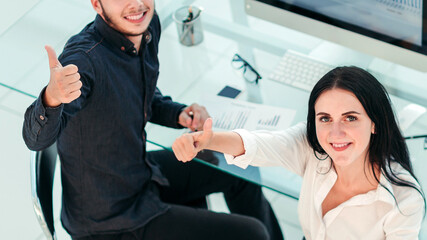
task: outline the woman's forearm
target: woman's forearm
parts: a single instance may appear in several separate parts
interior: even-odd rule
[[[206,148],[207,149],[224,153],[229,154],[234,156],[238,156],[244,154],[245,152],[243,141],[239,134],[235,132],[215,132],[214,131],[213,136],[211,141]]]

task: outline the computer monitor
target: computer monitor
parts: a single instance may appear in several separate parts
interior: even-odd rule
[[[245,0],[246,12],[250,15],[270,21],[350,48],[380,58],[423,72],[427,72],[427,24],[426,7],[421,0]]]

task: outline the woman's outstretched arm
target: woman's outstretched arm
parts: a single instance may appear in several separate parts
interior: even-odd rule
[[[184,134],[175,140],[172,146],[175,155],[179,161],[185,162],[190,161],[196,156],[198,152],[204,149],[207,149],[228,154],[235,156],[241,155],[245,153],[243,142],[239,134],[232,132],[212,132],[212,119],[208,118],[205,122],[203,126],[203,131],[199,132]]]

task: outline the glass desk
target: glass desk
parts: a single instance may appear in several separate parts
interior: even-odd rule
[[[187,104],[200,101],[203,96],[215,95],[226,85],[236,86],[244,90],[239,99],[252,102],[297,110],[292,125],[305,120],[309,93],[268,79],[269,75],[287,49],[291,49],[327,62],[332,65],[361,65],[378,72],[379,79],[390,91],[392,101],[397,113],[413,102],[427,108],[427,74],[397,66],[377,60],[367,66],[361,60],[360,54],[349,49],[345,49],[317,38],[250,17],[245,14],[242,0],[195,1],[157,0],[156,7],[162,22],[162,36],[159,55],[160,63],[160,74],[158,85],[163,94],[172,96],[174,100]],[[36,97],[49,80],[48,58],[44,49],[45,44],[52,45],[58,54],[70,36],[80,31],[86,24],[94,19],[95,14],[88,0],[28,0],[32,4],[17,16],[15,21],[0,28],[0,64],[3,76],[0,80],[0,94],[6,94],[11,91],[22,93],[24,97]],[[301,178],[281,168],[259,168],[251,167],[245,170],[226,164],[221,154],[213,154],[205,153],[205,157],[217,159],[218,163],[211,166],[249,180],[295,199],[298,198]],[[179,44],[177,31],[171,17],[174,10],[180,7],[192,3],[205,8],[201,17],[204,30],[204,41],[197,46],[187,47]],[[427,152],[423,138],[407,140],[415,171],[422,185],[427,189]],[[177,130],[150,124],[147,127],[148,140],[154,144],[169,150],[172,142],[185,131]],[[258,85],[246,82],[229,64],[234,53],[238,53],[252,64],[263,77]],[[427,134],[427,114],[424,114],[403,132],[405,136]],[[345,51],[345,58],[332,58],[331,49],[338,49],[336,56]],[[58,9],[67,9],[67,11],[58,11]]]
[[[255,19],[249,18],[249,25],[241,24],[239,20],[217,16],[215,10],[222,10],[214,7],[210,8],[213,4],[207,1],[195,1],[197,5],[205,7],[206,11],[202,16],[205,40],[197,46],[187,47],[179,44],[177,31],[173,23],[163,28],[159,57],[161,64],[158,85],[163,94],[172,96],[174,100],[188,104],[199,101],[205,96],[214,96],[226,85],[233,85],[245,90],[239,99],[274,106],[298,110],[292,123],[295,124],[306,119],[308,97],[310,93],[268,80],[268,75],[273,69],[286,49],[295,49],[306,54],[320,56],[324,43],[318,39],[285,29]],[[251,168],[245,171],[234,166],[228,166],[223,158],[216,155],[219,159],[218,168],[237,175],[297,199],[301,178],[280,168]],[[242,55],[245,59],[249,59],[263,77],[258,85],[246,82],[241,75],[232,68],[230,62],[235,53]],[[153,125],[147,126],[148,140],[169,150],[174,140],[187,130],[175,130]],[[427,150],[424,150],[424,138],[407,140],[418,178],[427,185],[427,176],[423,176],[424,163],[427,159]],[[391,95],[392,101],[397,113],[401,112],[411,102],[405,98],[403,91],[396,91],[405,83],[381,75],[383,84],[392,86],[389,91],[399,96]],[[403,132],[405,136],[427,134],[427,114],[424,114]],[[262,44],[254,36],[262,36],[264,30],[269,28],[280,34],[293,34],[294,40],[288,38],[284,40],[281,36],[268,40]],[[413,71],[408,71],[412,74],[420,76],[417,83],[427,85],[427,79],[426,74]],[[353,60],[351,56],[346,61],[350,64],[359,62],[360,54],[355,52]],[[229,4],[230,9],[225,9],[236,15],[242,14],[235,5]],[[419,98],[418,88],[408,94],[409,98],[415,95]],[[427,106],[427,99],[425,95],[423,100]],[[302,46],[301,42],[307,43]],[[236,31],[231,32],[230,28]]]
[[[283,53],[289,48],[317,58],[324,59],[332,65],[343,65],[336,59],[331,59],[327,50],[334,44],[324,42],[318,39],[275,26],[257,19],[247,18],[248,26],[241,19],[220,17],[216,11],[208,12],[213,4],[206,1],[195,1],[200,6],[205,6],[206,14],[202,16],[205,40],[199,45],[190,47],[183,46],[178,43],[178,35],[174,25],[164,26],[159,55],[161,63],[159,80],[158,85],[163,94],[173,96],[174,100],[188,104],[199,101],[206,96],[214,96],[226,85],[233,85],[245,90],[238,100],[242,100],[298,110],[292,124],[306,120],[308,97],[310,93],[269,80],[268,76],[278,62]],[[375,60],[367,67],[372,70],[389,91],[396,112],[398,116],[411,102],[427,108],[427,96],[422,92],[427,92],[427,74],[398,67],[391,67],[380,60]],[[219,162],[211,166],[264,186],[295,199],[298,198],[301,181],[300,177],[282,168],[270,167],[251,167],[245,170],[227,164],[221,154],[213,153]],[[427,175],[425,171],[427,167],[427,154],[425,138],[407,140],[415,172],[422,186],[427,187]],[[258,85],[245,82],[240,74],[235,72],[230,63],[234,53],[239,53],[253,65],[263,77]],[[155,125],[147,126],[148,140],[168,150],[175,139],[187,130],[174,130]],[[411,125],[403,131],[404,136],[427,134],[427,114],[424,114]],[[350,54],[345,61],[345,65],[360,65],[360,52],[352,55],[352,50],[347,49],[343,52]],[[242,17],[241,12],[231,4],[229,9],[224,10]],[[393,71],[394,76],[388,75],[385,71]],[[208,161],[212,160],[212,156],[207,154]],[[272,32],[276,33],[280,36],[272,36]],[[425,220],[423,229],[427,228]],[[425,235],[425,229],[421,235]]]
[[[172,25],[164,29],[160,49],[160,57],[161,65],[158,85],[163,94],[173,96],[176,101],[190,104],[210,96],[214,97],[225,85],[233,85],[245,91],[237,99],[260,103],[267,105],[298,110],[292,122],[293,125],[306,119],[307,107],[309,93],[268,79],[268,74],[280,58],[263,49],[252,48],[252,55],[258,65],[257,69],[264,78],[260,80],[259,84],[249,83],[244,80],[240,73],[235,71],[230,64],[233,54],[239,52],[240,41],[227,38],[215,32],[205,31],[205,41],[198,46],[186,47],[179,44],[175,26]],[[251,166],[247,171],[234,166],[227,165],[221,154],[214,154],[219,161],[218,168],[257,183],[294,198],[298,198],[301,181],[300,177],[281,168],[271,167],[256,168]],[[148,140],[164,148],[169,150],[174,140],[188,130],[176,130],[154,125],[147,125]],[[407,140],[407,141],[418,177],[427,184],[427,176],[423,176],[421,169],[425,169],[424,163],[427,159],[427,150],[424,150],[424,138]],[[427,113],[419,118],[408,128],[404,132],[405,136],[427,134]],[[399,112],[411,102],[395,96],[391,95],[392,101],[397,112]]]

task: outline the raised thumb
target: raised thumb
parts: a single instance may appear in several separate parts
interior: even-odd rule
[[[49,66],[52,70],[52,68],[62,67],[62,66],[58,59],[55,51],[51,46],[47,45],[46,44],[45,48],[47,52],[49,62]]]
[[[203,132],[198,132],[200,133],[196,136],[195,141],[196,145],[195,145],[198,150],[201,150],[198,148],[203,148],[210,140],[213,134],[212,129],[212,119],[210,118],[208,118],[205,122],[203,126]]]
[[[212,131],[212,125],[213,123],[212,118],[208,118],[208,120],[207,118],[203,126],[203,131],[209,133],[213,132]]]

